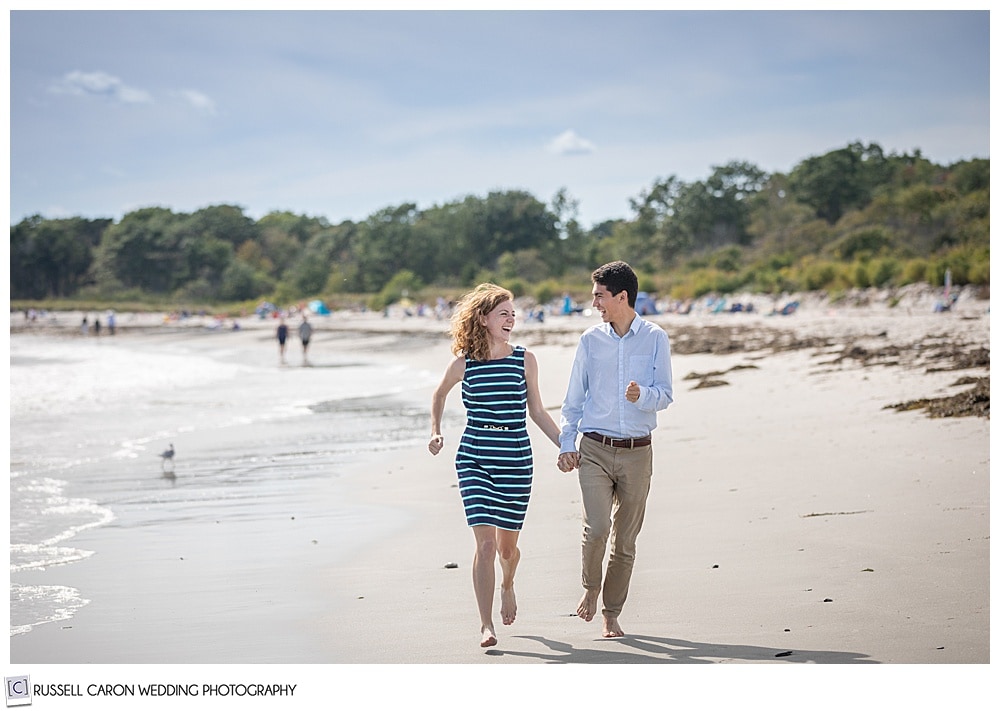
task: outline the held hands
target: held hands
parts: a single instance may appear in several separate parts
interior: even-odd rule
[[[428,449],[432,455],[437,455],[443,447],[444,441],[443,435],[438,434],[432,436],[428,444]]]
[[[628,386],[625,392],[625,396],[628,401],[634,403],[640,398],[640,386],[634,381],[630,381]]]
[[[573,451],[575,452],[564,452],[559,454],[557,465],[561,472],[570,472],[574,469],[579,467],[580,459],[580,453]]]

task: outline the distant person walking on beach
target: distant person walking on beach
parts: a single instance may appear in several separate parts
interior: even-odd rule
[[[617,260],[593,271],[593,307],[601,314],[603,322],[586,329],[579,341],[562,410],[559,468],[566,473],[578,467],[583,506],[582,579],[584,590],[576,615],[589,623],[597,613],[599,595],[603,595],[603,637],[624,637],[618,620],[627,596],[636,551],[635,542],[641,528],[652,474],[651,432],[657,425],[657,411],[666,409],[673,400],[669,338],[662,328],[643,319],[634,311],[639,281],[629,265]],[[605,574],[602,569],[609,536],[612,550]],[[576,435],[583,434],[578,452]]]
[[[277,328],[277,338],[279,345],[279,355],[281,364],[285,364],[286,360],[285,358],[286,344],[288,333],[288,327],[283,317],[282,317]]]
[[[305,314],[302,317],[302,322],[299,326],[298,331],[303,350],[303,364],[308,364],[308,348],[314,328],[309,323]]]
[[[474,534],[475,542],[472,577],[481,623],[481,648],[497,645],[493,614],[497,554],[502,573],[500,615],[504,625],[513,624],[516,614],[514,578],[520,556],[517,544],[529,501],[533,472],[532,452],[525,419],[526,412],[555,445],[559,445],[559,429],[542,404],[538,386],[538,365],[533,353],[508,342],[516,321],[512,293],[493,284],[481,284],[460,300],[450,320],[453,358],[432,398],[430,452],[436,456],[444,446],[441,424],[447,393],[461,381],[463,398],[468,420],[456,453],[455,464],[466,519]]]

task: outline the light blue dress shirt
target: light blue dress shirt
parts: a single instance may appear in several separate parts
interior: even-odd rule
[[[566,396],[561,411],[560,453],[577,451],[577,435],[583,432],[594,432],[616,438],[646,437],[657,425],[657,411],[666,409],[673,400],[669,337],[662,328],[636,315],[626,335],[620,338],[608,322],[589,327],[582,335],[575,355]],[[624,395],[629,383],[634,380],[641,388],[638,402],[629,402]]]

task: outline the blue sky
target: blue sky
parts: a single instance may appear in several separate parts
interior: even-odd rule
[[[920,151],[937,164],[989,156],[989,14],[985,11],[415,11],[130,11],[77,12],[59,11],[10,13],[10,223],[30,215],[112,217],[152,204],[183,212],[221,203],[240,205],[254,219],[278,209],[331,220],[360,220],[385,207],[412,201],[425,208],[496,190],[524,189],[546,204],[561,187],[578,201],[581,224],[632,215],[628,201],[663,176],[698,181],[728,161],[748,161],[767,171],[788,171],[801,160],[861,140],[898,152]]]

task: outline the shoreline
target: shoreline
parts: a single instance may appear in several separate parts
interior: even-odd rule
[[[989,368],[990,301],[976,297],[974,289],[964,289],[950,311],[935,313],[932,307],[939,290],[921,284],[896,290],[860,290],[834,303],[820,292],[789,296],[800,305],[795,313],[785,316],[759,310],[749,313],[713,313],[703,310],[684,315],[666,313],[644,317],[662,326],[669,334],[674,355],[752,353],[775,353],[799,350],[823,352],[836,362],[854,362],[862,366],[950,369]],[[350,334],[387,337],[379,349],[388,350],[417,337],[424,346],[448,341],[448,318],[352,311],[336,311],[327,315],[308,314],[314,329],[314,342]],[[272,338],[278,319],[253,316],[229,321],[209,315],[196,315],[178,319],[161,312],[119,313],[118,335],[101,334],[100,339],[139,336],[219,336],[232,332],[251,332],[264,341]],[[549,316],[544,322],[520,319],[516,330],[522,344],[530,348],[548,345],[574,347],[579,334],[595,320],[586,310],[583,314]],[[928,399],[894,403],[900,407],[925,407],[936,411],[936,416],[985,415],[989,413],[989,375],[969,384],[968,395],[943,404]],[[75,338],[96,338],[78,331],[82,312],[52,312],[33,324],[10,313],[10,334],[44,334]],[[299,346],[293,327],[289,340],[290,352]],[[288,319],[294,327],[296,317]]]
[[[356,504],[346,494],[349,467],[365,459],[357,438],[368,423],[381,437],[370,446],[398,450],[414,437],[405,391],[426,376],[403,365],[377,382],[365,382],[383,363],[392,366],[384,338],[369,335],[352,343],[366,351],[362,360],[352,348],[324,341],[308,367],[280,366],[275,348],[251,331],[208,336],[190,331],[183,335],[136,335],[105,343],[87,342],[88,360],[76,363],[74,342],[49,338],[21,354],[16,402],[29,400],[12,422],[19,492],[45,487],[51,494],[46,511],[19,541],[36,547],[38,540],[64,539],[59,523],[73,514],[51,497],[58,496],[72,507],[114,511],[111,522],[77,530],[60,544],[83,551],[84,558],[67,565],[30,566],[10,576],[30,594],[54,587],[77,591],[86,603],[67,620],[39,624],[27,633],[11,636],[14,659],[25,649],[30,659],[77,661],[162,659],[160,650],[125,638],[112,648],[91,644],[92,658],[79,658],[80,650],[49,638],[113,618],[139,598],[157,601],[135,617],[132,624],[157,630],[177,645],[183,637],[160,625],[184,619],[211,629],[232,621],[227,611],[218,621],[206,617],[209,610],[223,611],[226,582],[219,569],[237,576],[229,581],[236,596],[248,582],[256,587],[255,598],[271,590],[268,606],[295,593],[267,580],[263,560],[285,558],[276,569],[287,569],[289,579],[309,578],[309,568],[318,560],[341,558],[367,538],[383,536],[399,527],[400,513]],[[28,378],[39,365],[43,374],[63,371],[96,386],[93,393],[74,393],[71,403],[84,409],[46,413]],[[108,405],[91,399],[107,393],[107,384],[94,373],[102,366],[131,366],[129,373],[115,372],[130,398]],[[185,615],[186,594],[174,588],[187,582],[202,586],[199,615]],[[146,359],[156,371],[182,366],[175,379],[158,380],[156,390],[143,389],[151,370],[140,366]],[[229,363],[220,379],[184,384],[188,375],[217,363]],[[179,453],[167,476],[156,455],[172,439]],[[246,560],[237,542],[252,541],[261,561]],[[249,645],[234,637],[235,648],[222,657],[237,658]],[[250,653],[273,661],[267,644]],[[217,661],[211,648],[200,661]],[[60,462],[75,462],[63,471]]]

